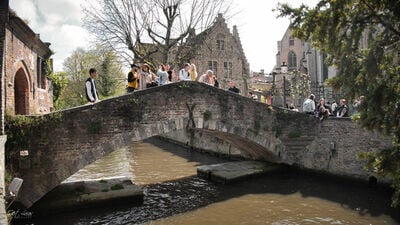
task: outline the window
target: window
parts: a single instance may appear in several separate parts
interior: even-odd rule
[[[217,48],[218,50],[222,50],[226,49],[224,47],[224,36],[222,34],[218,34],[217,37],[217,42],[216,40]]]
[[[217,49],[220,50],[224,50],[224,40],[217,40]]]
[[[293,46],[294,44],[294,39],[291,37],[289,37],[289,46]]]
[[[39,57],[37,57],[37,72],[36,70],[37,76],[37,87],[40,88],[45,89],[46,81],[46,70],[47,68],[46,61]]]
[[[290,51],[288,55],[288,66],[289,68],[293,68],[297,67],[297,60],[296,53],[294,51]]]
[[[224,66],[225,78],[232,78],[232,62],[224,62]]]
[[[208,61],[208,68],[213,71],[213,72],[216,76],[217,72],[217,64],[218,66],[217,61]]]

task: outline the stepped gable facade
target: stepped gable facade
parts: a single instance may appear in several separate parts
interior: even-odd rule
[[[222,14],[218,14],[212,27],[198,35],[205,35],[202,45],[198,49],[194,57],[190,61],[196,64],[198,73],[200,75],[206,72],[206,70],[211,69],[216,76],[222,89],[229,89],[228,84],[230,80],[234,81],[237,88],[239,88],[242,94],[246,94],[248,89],[247,85],[250,78],[250,73],[249,64],[243,50],[237,27],[233,26],[232,33],[230,30]]]

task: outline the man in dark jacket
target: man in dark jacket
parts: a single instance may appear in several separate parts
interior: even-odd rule
[[[231,80],[229,83],[229,89],[228,90],[239,94],[240,92],[240,90],[234,85],[234,81]]]

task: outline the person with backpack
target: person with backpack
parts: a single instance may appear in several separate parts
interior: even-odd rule
[[[314,102],[315,97],[312,93],[307,100],[306,98],[306,100],[303,103],[303,112],[307,114],[314,115],[315,109],[316,109],[315,104],[315,100]]]

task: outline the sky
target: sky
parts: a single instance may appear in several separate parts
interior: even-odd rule
[[[82,26],[82,19],[83,17],[80,5],[84,0],[10,0],[10,7],[15,10],[18,16],[27,21],[32,30],[36,33],[39,33],[42,41],[51,43],[50,47],[55,54],[53,56],[55,71],[61,71],[63,62],[76,48],[81,47],[85,48],[89,45],[88,40],[89,34]],[[277,52],[277,41],[281,40],[289,24],[289,18],[276,18],[278,12],[272,12],[272,9],[276,8],[277,4],[286,2],[294,6],[299,6],[302,2],[307,5],[311,6],[315,6],[318,0],[248,0],[233,0],[234,8],[237,13],[232,19],[228,20],[228,27],[232,30],[233,25],[236,25],[241,39],[243,49],[250,65],[250,69],[257,72],[263,69],[267,72],[273,69],[275,62],[275,56]]]

